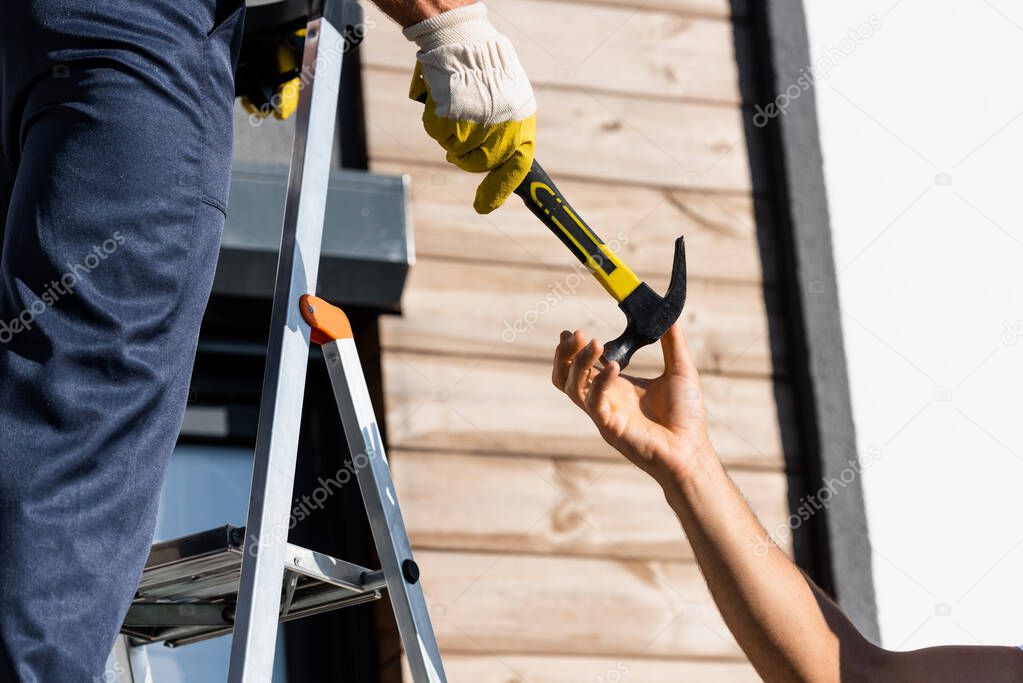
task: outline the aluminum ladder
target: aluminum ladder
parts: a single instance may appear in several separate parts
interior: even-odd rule
[[[325,0],[319,16],[310,15],[306,28],[300,91],[259,416],[246,527],[225,526],[154,545],[110,661],[120,680],[152,682],[143,645],[160,642],[178,646],[232,633],[229,683],[270,682],[279,623],[380,598],[383,590],[388,594],[415,683],[447,683],[381,438],[350,328],[342,311],[311,295],[317,279],[343,56],[347,46],[340,30],[343,0]],[[375,571],[288,543],[287,537],[310,341],[321,344],[381,567]]]

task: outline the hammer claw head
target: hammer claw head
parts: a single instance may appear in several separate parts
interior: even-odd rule
[[[640,338],[631,330],[627,328],[625,332],[615,339],[606,343],[604,347],[604,351],[601,357],[601,361],[606,365],[613,361],[618,363],[619,367],[623,369],[628,366],[632,356],[636,350],[651,343],[656,340],[647,340]]]
[[[664,298],[665,302],[675,310],[674,317],[661,334],[665,333],[680,315],[685,305],[687,290],[687,274],[684,237],[680,236],[675,240],[672,272],[669,287]]]
[[[679,317],[684,307],[686,298],[686,270],[684,238],[680,236],[676,241],[671,279],[666,294],[662,297],[655,292],[644,282],[619,304],[627,319],[627,326],[622,335],[606,343],[601,359],[605,364],[615,360],[623,370],[628,365],[635,351],[660,339]]]

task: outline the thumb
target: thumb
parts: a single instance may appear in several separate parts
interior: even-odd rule
[[[509,196],[513,193],[528,173],[533,159],[533,146],[531,142],[527,142],[520,145],[507,160],[489,172],[477,189],[473,208],[480,214],[487,214],[500,207]]]
[[[428,93],[428,88],[422,70],[421,63],[417,59],[414,69],[409,91],[409,100],[424,102],[424,98]]]
[[[688,345],[680,321],[676,321],[671,327],[666,334],[661,337],[661,342],[665,367],[665,374],[671,374],[680,376],[691,377],[697,374],[695,365],[692,359]]]

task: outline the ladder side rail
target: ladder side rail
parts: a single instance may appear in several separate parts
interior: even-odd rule
[[[316,289],[336,118],[344,42],[338,30],[324,17],[308,22],[303,57],[302,78],[288,186],[256,440],[244,552],[228,679],[232,683],[272,680],[272,676],[289,521],[308,356],[309,330],[298,311],[299,295]],[[327,0],[328,17],[340,16],[339,1]]]
[[[106,663],[105,669],[101,677],[93,677],[97,680],[109,681],[117,683],[154,683],[149,666],[147,649],[141,646],[133,646],[128,636],[118,635]]]
[[[144,647],[131,647],[130,642],[126,641],[127,650],[130,663],[131,674],[133,683],[153,683],[153,679],[149,663],[148,652]]]
[[[377,551],[386,581],[387,590],[415,683],[447,683],[439,651],[407,533],[400,510],[381,436],[354,341],[349,337],[323,344],[322,348],[352,458],[352,468],[356,473]]]

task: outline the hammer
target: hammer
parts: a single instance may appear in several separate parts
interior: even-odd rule
[[[564,198],[540,164],[534,159],[529,172],[515,190],[533,214],[556,235],[614,298],[626,317],[626,329],[620,336],[605,344],[601,360],[605,365],[615,360],[623,370],[628,365],[635,351],[660,339],[680,316],[686,300],[686,273],[684,237],[675,240],[672,274],[666,294],[663,298],[635,275],[585,222]],[[426,105],[427,97],[424,92],[417,100]]]
[[[514,191],[526,205],[569,249],[618,303],[626,318],[626,329],[620,336],[605,344],[601,361],[606,364],[615,361],[624,370],[636,350],[654,342],[664,335],[681,314],[686,300],[686,271],[684,237],[675,240],[672,274],[666,294],[661,297],[624,264],[567,202],[539,163],[534,160],[528,174]]]

